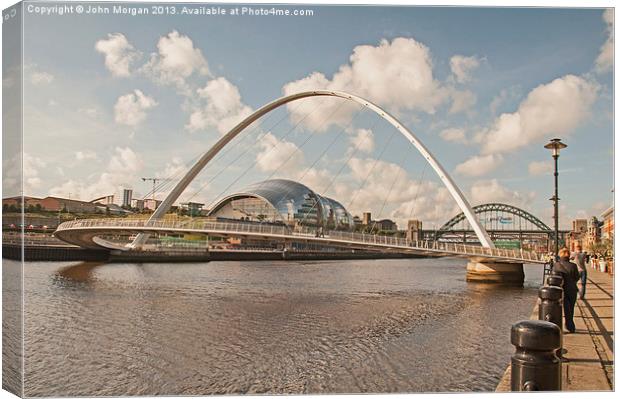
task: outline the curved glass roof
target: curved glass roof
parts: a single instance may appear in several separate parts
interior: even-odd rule
[[[348,228],[353,226],[353,219],[351,215],[339,202],[327,197],[323,197],[301,183],[284,179],[271,179],[250,185],[238,193],[226,197],[217,202],[209,214],[216,217],[226,205],[241,206],[239,202],[232,203],[237,199],[252,197],[261,199],[273,207],[280,216],[280,221],[289,224],[298,224],[329,228]],[[247,208],[239,211],[245,215],[252,215]],[[262,219],[257,215],[258,221]]]

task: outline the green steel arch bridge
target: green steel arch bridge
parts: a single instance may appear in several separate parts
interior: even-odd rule
[[[501,203],[488,203],[471,207],[478,220],[498,247],[523,248],[541,250],[549,250],[554,239],[555,231],[532,213],[512,205]],[[437,230],[423,230],[424,239],[442,242],[473,244],[478,242],[477,238],[463,213],[459,213],[449,220]],[[569,231],[560,231],[560,242]]]

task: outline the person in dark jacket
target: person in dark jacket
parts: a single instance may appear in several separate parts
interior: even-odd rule
[[[554,264],[552,272],[555,274],[561,275],[563,279],[564,303],[563,304],[566,329],[571,333],[575,333],[575,325],[573,319],[574,310],[578,292],[577,283],[580,279],[580,276],[577,265],[569,261],[570,253],[567,248],[562,248],[558,254],[560,259]]]

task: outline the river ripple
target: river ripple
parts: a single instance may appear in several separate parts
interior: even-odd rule
[[[397,259],[299,262],[215,262],[200,264],[151,264],[27,263],[25,274],[25,392],[27,396],[164,395],[183,394],[393,392],[488,391],[495,389],[513,351],[509,341],[510,324],[530,316],[542,270],[539,266],[526,266],[526,288],[511,288],[465,283],[465,260],[437,259]]]

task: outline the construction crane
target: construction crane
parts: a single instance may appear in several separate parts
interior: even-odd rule
[[[155,205],[156,201],[155,196],[156,192],[156,188],[157,182],[168,181],[172,181],[177,179],[164,178],[152,177],[142,177],[142,181],[152,181],[153,186],[152,193],[152,198],[154,202],[153,202]]]

